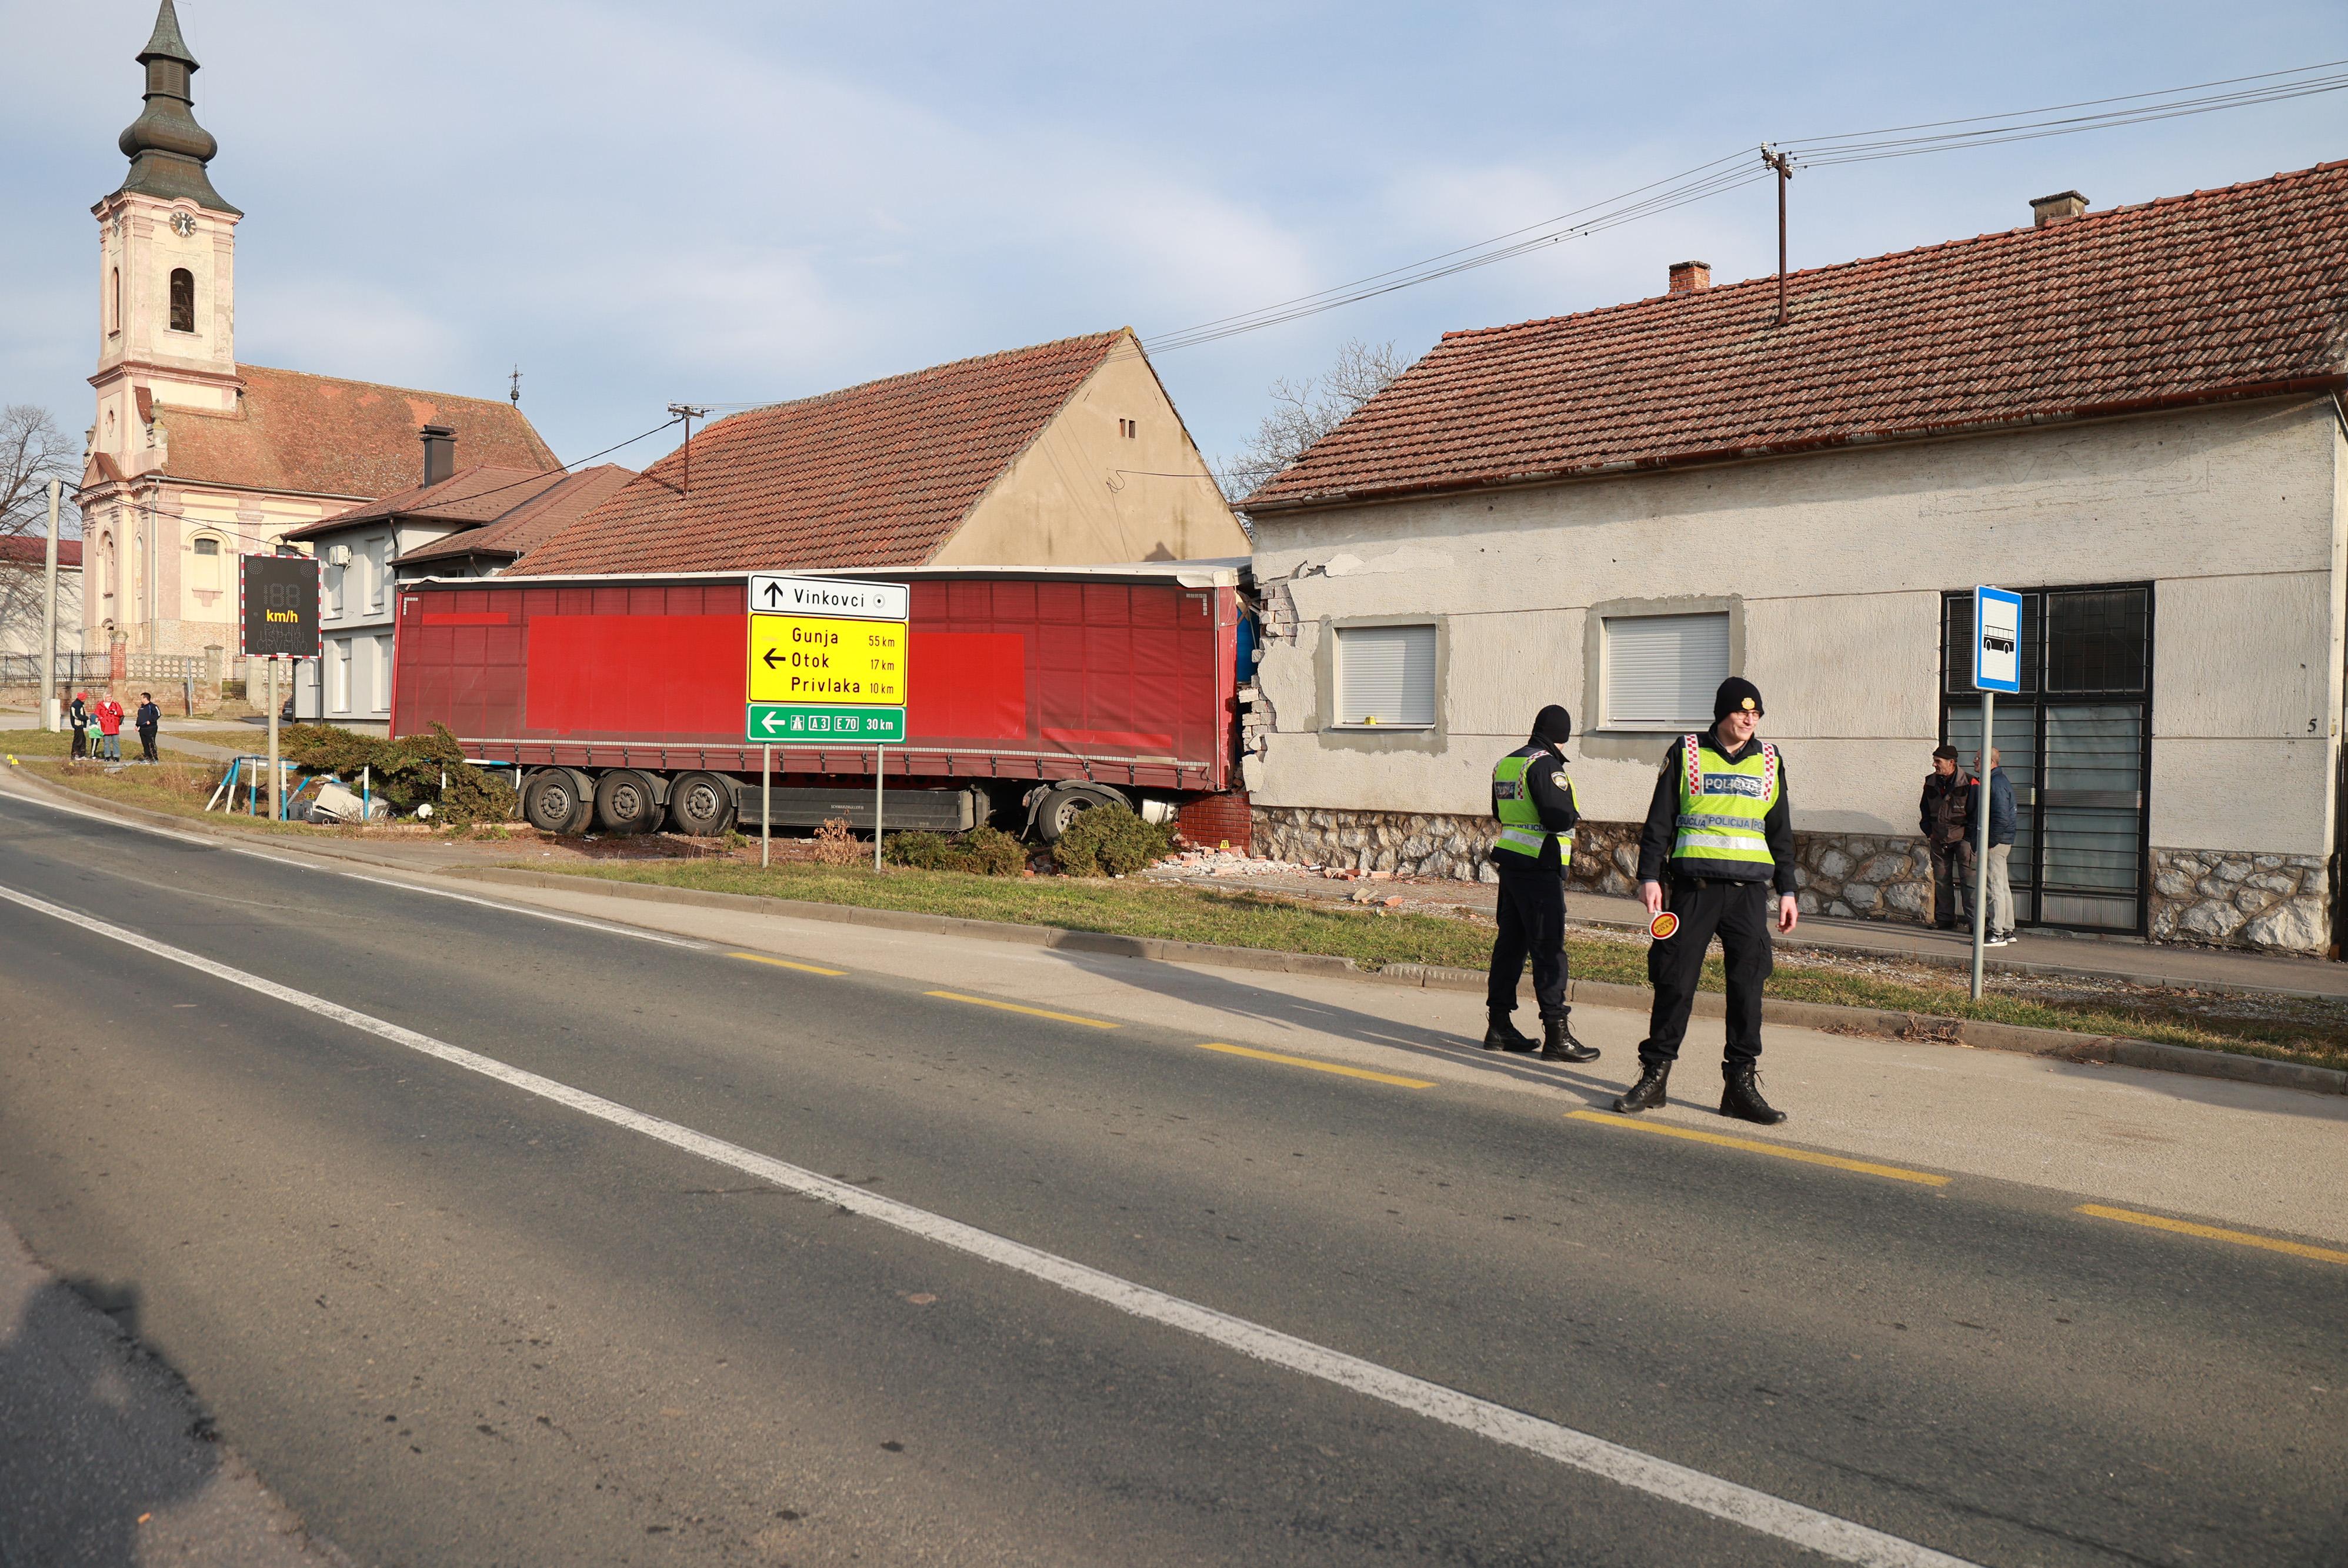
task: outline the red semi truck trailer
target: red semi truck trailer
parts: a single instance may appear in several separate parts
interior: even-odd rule
[[[773,824],[811,827],[838,817],[866,831],[874,824],[876,762],[884,773],[886,827],[954,831],[986,823],[1052,841],[1085,810],[1117,801],[1157,821],[1180,819],[1187,838],[1244,847],[1248,816],[1237,777],[1239,662],[1246,632],[1242,561],[1032,569],[951,568],[821,573],[910,584],[908,716],[903,745],[808,742],[774,747]],[[514,769],[527,820],[551,832],[675,830],[709,836],[759,821],[761,747],[747,739],[747,573],[427,579],[399,585],[391,727],[395,738],[446,726],[477,762]]]

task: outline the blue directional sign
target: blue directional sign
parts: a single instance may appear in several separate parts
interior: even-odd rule
[[[2019,593],[1990,586],[1976,586],[1974,604],[1973,685],[1979,690],[2012,694],[2020,691],[2022,601]]]

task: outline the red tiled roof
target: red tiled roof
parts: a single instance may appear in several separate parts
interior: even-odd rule
[[[0,563],[27,565],[46,569],[46,535],[39,534],[0,536]],[[58,542],[58,562],[60,569],[79,569],[81,564],[82,542],[78,539],[61,539]]]
[[[689,495],[679,494],[685,469],[681,450],[661,459],[596,511],[529,555],[517,573],[737,570],[917,564],[926,561],[953,535],[979,499],[1117,345],[1133,340],[1123,329],[965,360],[725,418],[692,438]]]
[[[1775,276],[1516,325],[1447,334],[1424,358],[1242,504],[1255,511],[1792,450],[2048,418],[2119,413],[2257,393],[2339,388],[2348,373],[2348,160],[2233,186],[1789,275],[1789,325],[1777,328]]]
[[[158,415],[168,439],[168,475],[173,479],[294,492],[373,500],[411,488],[422,469],[419,426],[438,422],[457,430],[458,459],[539,472],[557,467],[557,460],[519,409],[505,401],[458,397],[252,366],[239,366],[245,391],[232,415],[167,407]]]
[[[520,504],[485,526],[462,531],[402,553],[401,562],[459,558],[474,554],[520,558],[558,534],[609,500],[635,477],[634,471],[614,464],[604,464],[565,477],[561,482],[529,494]]]
[[[293,541],[312,539],[357,524],[395,517],[454,522],[476,526],[495,521],[525,501],[558,485],[566,477],[562,472],[479,464],[462,469],[432,486],[417,486],[373,502],[362,503],[283,535]]]

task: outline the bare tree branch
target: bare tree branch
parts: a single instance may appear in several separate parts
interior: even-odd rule
[[[1299,382],[1276,379],[1267,391],[1272,404],[1254,435],[1238,453],[1216,465],[1226,496],[1235,504],[1289,466],[1393,381],[1406,366],[1391,341],[1375,346],[1351,338],[1340,346],[1334,365],[1320,376]]]
[[[0,536],[46,533],[46,486],[52,478],[61,480],[66,487],[60,527],[63,534],[78,535],[78,513],[72,501],[74,487],[80,481],[81,463],[78,445],[68,443],[46,408],[19,403],[0,410]]]

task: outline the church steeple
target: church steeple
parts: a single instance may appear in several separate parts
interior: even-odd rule
[[[118,145],[132,162],[122,190],[168,200],[187,199],[206,210],[241,217],[241,210],[230,205],[213,190],[205,167],[218,150],[217,140],[192,118],[191,76],[200,67],[182,37],[172,0],[161,0],[153,34],[137,58],[146,68],[145,109],[122,134]]]

